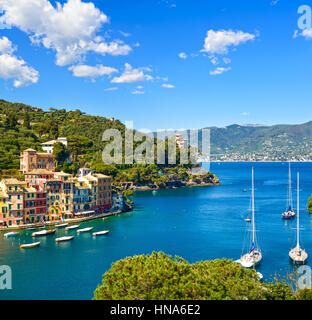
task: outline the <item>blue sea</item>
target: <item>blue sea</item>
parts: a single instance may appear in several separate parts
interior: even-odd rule
[[[134,199],[136,207],[133,212],[103,220],[83,223],[82,227],[93,226],[95,231],[110,229],[110,235],[94,238],[91,233],[76,235],[76,231],[57,230],[57,236],[71,234],[76,236],[72,242],[56,244],[54,236],[41,238],[41,247],[25,250],[19,249],[19,244],[32,242],[31,231],[22,231],[19,237],[5,239],[0,232],[0,265],[8,265],[12,268],[13,280],[13,290],[0,290],[0,299],[92,299],[95,288],[101,283],[102,276],[110,267],[114,261],[137,254],[144,254],[160,250],[171,255],[178,255],[192,263],[201,260],[220,258],[238,259],[241,255],[248,226],[244,219],[250,215],[250,205],[251,167],[254,166],[255,176],[255,211],[258,242],[263,254],[263,259],[258,269],[266,279],[271,279],[276,272],[281,278],[292,270],[287,253],[296,243],[296,220],[286,221],[281,219],[281,214],[286,208],[288,180],[288,163],[212,163],[209,169],[221,179],[221,186],[203,187],[192,187],[170,190],[160,190],[155,193],[148,191],[135,192]],[[312,265],[312,217],[306,209],[306,204],[312,192],[312,163],[292,163],[293,198],[296,199],[296,173],[300,171],[300,220],[301,244],[310,255],[309,260]]]

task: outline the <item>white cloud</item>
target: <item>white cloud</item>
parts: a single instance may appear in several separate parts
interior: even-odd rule
[[[106,75],[110,75],[115,72],[118,72],[118,70],[110,67],[108,67],[101,65],[94,66],[82,65],[77,65],[69,68],[70,72],[71,70],[73,74],[76,77],[88,77],[95,78],[100,77]]]
[[[143,86],[140,85],[135,88],[139,89],[143,89]]]
[[[2,37],[0,40],[0,78],[7,80],[12,79],[14,80],[13,86],[17,88],[27,86],[38,82],[39,76],[39,72],[33,68],[27,65],[25,61],[15,56],[14,53],[17,49],[13,46],[11,41],[6,37]]]
[[[106,88],[103,90],[108,91],[115,91],[119,89],[116,87],[109,87],[111,88]]]
[[[164,88],[167,88],[172,89],[170,88],[175,88],[175,86],[171,84],[162,84],[163,89]]]
[[[185,52],[182,52],[177,55],[182,59],[187,59],[188,56],[187,55]]]
[[[144,91],[136,90],[131,93],[135,95],[140,94],[144,94],[145,92]]]
[[[0,52],[4,54],[11,54],[17,49],[13,48],[12,43],[7,37],[3,36],[4,37],[0,38]]]
[[[227,64],[231,63],[231,59],[230,58],[224,57],[223,60],[224,63]]]
[[[118,40],[114,40],[109,43],[104,42],[103,39],[97,36],[103,25],[109,22],[108,17],[94,6],[93,2],[82,2],[82,0],[69,0],[63,4],[57,2],[55,7],[47,0],[0,0],[0,9],[4,10],[4,14],[0,18],[0,23],[5,23],[18,28],[29,35],[33,44],[42,44],[45,48],[55,50],[56,52],[56,65],[63,66],[79,62],[86,55],[88,51],[93,51],[100,54],[125,55],[132,51],[131,47]]]
[[[251,114],[248,112],[242,112],[242,116],[249,116]]]
[[[213,54],[224,54],[228,53],[229,47],[233,46],[237,46],[242,43],[256,39],[255,38],[255,34],[245,33],[243,31],[239,31],[225,30],[215,31],[211,29],[207,33],[205,40],[204,47],[201,51]]]
[[[113,78],[111,81],[113,83],[130,83],[143,81],[147,80],[148,81],[153,80],[153,76],[144,73],[144,71],[152,71],[148,68],[132,68],[131,64],[126,63],[125,65],[125,69],[121,76]]]
[[[312,29],[305,29],[301,32],[300,32],[297,30],[295,30],[293,37],[293,38],[297,38],[298,36],[302,36],[307,40],[311,40],[312,38]]]
[[[226,68],[222,67],[219,67],[214,70],[209,72],[211,76],[212,75],[219,75],[232,69],[231,68],[231,67]]]

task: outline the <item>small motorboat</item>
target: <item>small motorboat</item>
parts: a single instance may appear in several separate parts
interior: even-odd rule
[[[50,235],[54,234],[57,231],[54,229],[52,230],[44,230],[32,233],[32,236],[35,237]]]
[[[21,250],[22,249],[26,249],[29,248],[38,247],[40,244],[40,242],[35,242],[33,243],[20,245]]]
[[[80,225],[71,225],[73,226],[69,226],[64,229],[68,230],[73,230],[79,228]]]
[[[251,222],[251,219],[248,217],[245,219],[244,220],[249,223]]]
[[[68,226],[68,223],[64,223],[64,224],[55,225],[55,228],[62,228]]]
[[[54,239],[57,241],[55,242],[61,242],[70,241],[74,239],[74,236],[65,236],[63,237],[58,238]]]
[[[243,189],[242,192],[247,192],[247,190],[245,189]]]
[[[87,227],[89,228],[85,228],[77,230],[78,233],[82,233],[91,231],[93,228],[94,227]]]
[[[106,231],[95,232],[94,231],[93,236],[99,236],[108,234],[110,231],[111,230],[104,230]]]
[[[18,235],[20,233],[16,232],[8,232],[10,233],[6,233],[5,232],[4,237],[8,238],[9,237],[14,237]]]

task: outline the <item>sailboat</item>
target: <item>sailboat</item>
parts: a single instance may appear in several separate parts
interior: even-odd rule
[[[296,247],[290,250],[289,255],[290,259],[296,264],[305,264],[308,257],[308,255],[305,250],[300,247],[299,240],[299,173],[297,173],[297,243]]]
[[[242,266],[246,268],[250,268],[256,266],[262,259],[262,255],[261,251],[258,246],[257,243],[255,231],[255,214],[254,193],[254,170],[252,167],[252,221],[251,219],[252,225],[252,239],[250,248],[248,252],[242,256],[241,257],[237,262],[239,262]]]
[[[287,210],[283,213],[282,214],[282,218],[285,219],[291,219],[295,217],[295,213],[293,208],[292,199],[291,182],[291,175],[290,160],[289,163],[289,175],[288,192],[288,197]]]

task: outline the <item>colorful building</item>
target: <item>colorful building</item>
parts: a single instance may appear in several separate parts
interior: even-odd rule
[[[54,172],[55,170],[55,158],[53,154],[45,153],[40,153],[33,149],[27,149],[21,153],[20,158],[20,170],[22,173],[31,172],[37,169],[45,169]]]
[[[1,191],[0,192],[0,225],[1,227],[8,226],[7,215],[8,217],[8,203],[7,198],[8,200],[8,195],[5,193]]]
[[[46,207],[47,195],[46,190],[39,188],[41,187],[34,188],[36,187],[26,187],[24,190],[24,222],[25,224],[38,222],[42,222],[46,221],[46,214],[47,212]]]
[[[7,203],[7,214],[5,214],[5,219],[2,214],[3,226],[18,226],[23,224],[23,211],[24,187],[26,187],[26,183],[18,180],[14,178],[8,179],[3,179],[0,184],[1,191],[8,196],[6,201]]]

